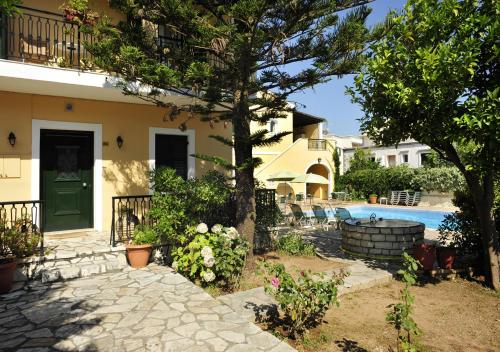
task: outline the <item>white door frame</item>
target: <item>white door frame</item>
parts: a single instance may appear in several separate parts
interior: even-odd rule
[[[195,145],[196,134],[194,129],[188,129],[184,131],[178,130],[180,129],[165,128],[149,127],[149,170],[151,171],[155,169],[156,165],[156,152],[155,143],[156,135],[176,135],[187,136],[188,140],[187,157],[187,165],[188,169],[187,176],[188,179],[196,177],[195,164],[195,157],[191,156],[194,155],[196,150]]]
[[[98,231],[103,231],[103,185],[102,138],[102,124],[81,123],[49,120],[32,119],[32,140],[31,181],[31,197],[35,200],[40,199],[40,134],[42,129],[60,130],[83,131],[93,132],[94,136],[94,144],[93,148],[94,152],[93,179],[93,227]]]

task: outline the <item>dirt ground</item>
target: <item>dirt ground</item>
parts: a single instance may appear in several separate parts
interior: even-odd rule
[[[468,351],[500,351],[500,295],[475,283],[459,279],[455,281],[443,281],[436,284],[429,283],[419,287],[410,289],[415,296],[414,318],[423,333],[419,339],[420,347],[419,351],[451,351],[455,352]],[[331,308],[325,317],[325,323],[320,327],[316,328],[300,343],[295,344],[298,351],[322,351],[326,352],[349,351],[389,351],[390,346],[395,347],[395,330],[384,321],[388,304],[397,302],[401,283],[395,281],[387,286],[373,288],[340,297],[340,307]]]
[[[269,252],[267,254],[256,256],[256,270],[250,271],[244,270],[240,284],[240,291],[246,290],[264,285],[265,284],[263,276],[259,275],[259,263],[265,260],[266,261],[272,263],[280,263],[284,265],[287,272],[294,276],[298,275],[297,271],[305,271],[310,270],[313,272],[324,272],[336,269],[346,268],[348,266],[342,263],[323,259],[317,256],[291,256],[274,252]]]

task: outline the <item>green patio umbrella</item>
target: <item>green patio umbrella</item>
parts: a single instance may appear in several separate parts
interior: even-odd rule
[[[324,184],[330,184],[329,180],[322,176],[317,174],[309,173],[310,174],[301,175],[291,180],[290,182],[295,183],[305,183]]]
[[[301,174],[289,171],[281,171],[270,175],[267,179],[269,181],[286,181],[290,181],[300,176],[301,176]],[[287,186],[286,182],[285,183],[285,193],[286,191],[286,186]]]

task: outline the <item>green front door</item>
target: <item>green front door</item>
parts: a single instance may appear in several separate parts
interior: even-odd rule
[[[40,145],[41,199],[45,201],[45,230],[50,231],[89,228],[93,227],[93,166],[94,162],[93,155],[93,132],[46,130],[41,130]]]

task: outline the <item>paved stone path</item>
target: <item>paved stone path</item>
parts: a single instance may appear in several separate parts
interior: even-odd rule
[[[260,351],[285,352],[294,350],[288,345],[246,320],[226,305],[214,299],[198,287],[167,267],[150,264],[147,269],[135,270],[127,268],[117,273],[110,273],[64,282],[51,283],[31,282],[22,289],[0,297],[0,351],[6,351],[163,351],[223,351],[227,352]]]

